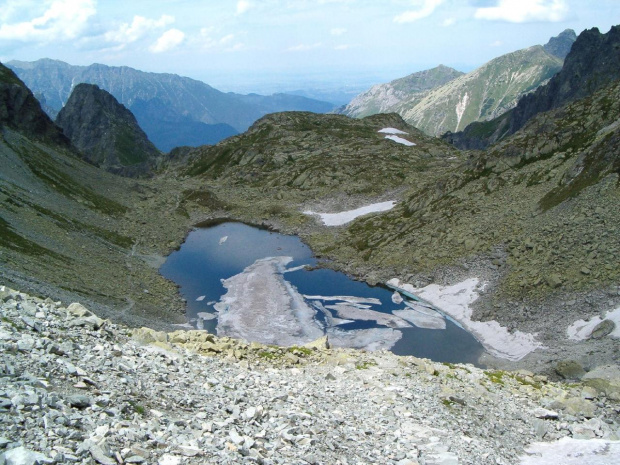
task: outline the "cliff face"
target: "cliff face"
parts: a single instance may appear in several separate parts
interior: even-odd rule
[[[43,111],[39,103],[32,93],[11,70],[0,64],[0,126],[6,126],[33,137],[47,140],[62,145],[68,145],[68,140]]]
[[[117,101],[112,95],[96,86],[89,84],[79,84],[74,90],[64,108],[59,112],[56,122],[63,130],[65,134],[82,153],[85,160],[109,171],[128,176],[133,176],[150,173],[161,154],[148,139],[131,112]]]
[[[463,149],[482,149],[521,129],[531,118],[540,113],[561,107],[566,104],[589,96],[620,78],[620,26],[615,26],[606,34],[601,34],[597,28],[584,31],[578,37],[566,58],[562,70],[551,79],[548,84],[539,88],[534,92],[521,98],[516,107],[507,115],[489,123],[474,123],[458,133],[445,135],[444,139]]]

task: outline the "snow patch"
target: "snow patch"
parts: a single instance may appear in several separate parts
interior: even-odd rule
[[[307,215],[319,215],[322,221],[325,226],[338,226],[346,224],[361,216],[372,213],[387,211],[391,210],[396,205],[396,201],[388,201],[386,202],[376,203],[352,210],[336,213],[318,213],[309,210],[302,212]]]
[[[389,136],[385,136],[385,138],[406,146],[415,146],[416,144],[398,136],[394,135],[387,135]]]
[[[455,131],[457,133],[462,118],[467,107],[468,101],[469,101],[469,97],[468,93],[465,93],[465,94],[461,100],[457,103],[456,107],[457,121],[457,125]]]
[[[384,128],[378,131],[380,133],[387,134],[391,134],[395,135],[397,134],[404,135],[409,134],[406,132],[395,128],[389,127],[388,128]]]
[[[605,320],[609,320],[614,322],[616,326],[613,332],[610,333],[610,336],[620,338],[620,307],[612,311],[608,311],[604,317],[596,316],[587,321],[582,319],[576,321],[566,329],[568,338],[572,340],[579,341],[587,339],[590,335],[595,327],[603,321]]]
[[[521,359],[531,352],[539,348],[543,348],[542,344],[535,340],[534,335],[518,331],[510,333],[506,327],[502,327],[497,321],[480,322],[472,320],[472,310],[471,306],[479,297],[478,290],[485,286],[480,284],[478,278],[471,278],[451,286],[442,286],[434,284],[418,289],[409,284],[405,284],[394,278],[386,283],[391,286],[420,297],[461,324],[463,328],[473,334],[489,353],[496,357],[516,361]]]
[[[545,465],[549,464],[566,465],[620,465],[620,441],[612,441],[600,439],[581,440],[565,437],[557,441],[545,443],[541,442],[531,444],[524,450],[529,455],[520,457],[521,461],[519,465]]]

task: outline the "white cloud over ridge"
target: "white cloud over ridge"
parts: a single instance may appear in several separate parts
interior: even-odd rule
[[[563,20],[567,17],[568,11],[568,7],[565,0],[500,0],[496,6],[478,8],[474,14],[474,18],[495,21],[503,21],[515,23],[538,22],[558,22]]]
[[[0,40],[13,40],[25,42],[46,42],[56,40],[70,40],[79,37],[87,28],[88,20],[96,13],[95,0],[56,0],[52,2],[46,2],[47,7],[41,15],[26,21],[12,23],[6,22],[0,26]]]
[[[123,23],[118,29],[106,32],[104,35],[105,40],[109,42],[116,42],[120,44],[127,44],[132,43],[142,38],[154,30],[161,29],[175,21],[174,17],[167,15],[163,15],[158,19],[151,19],[136,15],[133,19],[132,23]]]
[[[394,22],[399,23],[407,23],[414,22],[423,18],[430,16],[435,10],[439,6],[445,1],[443,0],[417,0],[413,2],[414,6],[417,6],[417,9],[413,10],[409,10],[402,13],[394,17]]]
[[[157,40],[149,49],[152,53],[160,53],[172,50],[182,43],[185,39],[185,35],[182,31],[173,28],[163,33]]]

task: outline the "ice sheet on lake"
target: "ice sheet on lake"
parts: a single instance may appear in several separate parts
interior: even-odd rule
[[[332,312],[325,308],[321,302],[317,301],[312,301],[312,305],[324,315],[326,326],[331,327],[351,323],[354,321],[352,320],[347,320],[338,318],[334,318]]]
[[[283,270],[283,273],[288,273],[297,271],[302,270],[307,268],[307,265],[301,265],[296,267],[290,268],[286,268],[288,269]]]
[[[337,316],[343,319],[349,319],[361,321],[376,321],[377,324],[387,326],[393,328],[401,328],[412,327],[409,323],[403,319],[397,316],[372,310],[363,309],[343,303],[339,303],[334,305],[327,305],[326,308],[336,311]]]
[[[403,298],[398,291],[394,291],[394,292],[392,295],[391,299],[393,303],[398,304],[402,303],[404,299]]]
[[[410,308],[399,310],[395,310],[391,313],[411,323],[420,328],[429,329],[446,329],[446,322],[444,317],[437,311],[415,302],[406,302],[406,306]]]
[[[599,316],[594,317],[587,321],[581,319],[576,321],[566,329],[569,339],[578,341],[587,339],[591,334],[593,329],[604,320],[612,320],[615,324],[615,329],[610,334],[610,336],[620,338],[620,307],[612,311],[608,311],[602,318]]]
[[[377,203],[351,210],[337,213],[319,213],[308,210],[303,212],[304,214],[311,215],[319,215],[325,226],[338,226],[343,225],[352,221],[358,217],[371,213],[381,212],[390,210],[395,206],[396,202],[394,201],[389,201],[385,202]]]
[[[478,278],[471,278],[451,286],[442,286],[434,284],[418,289],[409,284],[405,284],[394,278],[387,283],[408,293],[416,295],[425,300],[458,322],[478,340],[490,354],[496,357],[503,358],[515,361],[521,359],[531,352],[543,346],[540,342],[536,341],[534,335],[518,331],[510,333],[507,328],[502,326],[496,321],[481,322],[472,320],[472,303],[479,298],[478,289],[481,287]]]
[[[389,139],[397,143],[407,146],[415,146],[416,144],[412,142],[398,136],[394,135],[387,135],[386,137],[385,135],[385,139]]]
[[[229,236],[225,236],[221,237],[219,241],[219,245],[221,245],[227,241],[228,237]]]
[[[409,134],[406,132],[395,128],[389,127],[388,128],[384,128],[378,131],[379,133],[388,134],[402,134],[400,135]]]
[[[201,295],[203,296],[198,296],[200,297],[196,298],[196,301],[201,302],[199,301],[203,301],[206,297],[205,295]]]
[[[327,331],[330,347],[347,347],[360,349],[364,349],[369,351],[384,350],[389,350],[401,339],[402,335],[401,331],[389,328],[376,328],[345,331],[335,328],[328,328]]]
[[[215,319],[219,316],[218,315],[214,313],[204,312],[198,312],[197,315],[197,317],[201,318],[204,320],[210,320]]]
[[[545,465],[549,464],[566,465],[620,465],[620,441],[612,441],[600,439],[594,439],[582,440],[565,437],[561,439],[553,442],[540,442],[529,445],[525,450],[528,455],[520,457],[520,465]]]
[[[221,282],[228,291],[217,305],[219,311],[217,330],[218,336],[228,336],[245,340],[285,346],[298,345],[313,341],[323,336],[324,332],[314,317],[316,311],[305,303],[303,298],[292,285],[285,280],[281,273],[292,258],[288,257],[271,257],[256,261],[242,272]]]
[[[353,296],[331,296],[309,295],[304,295],[304,298],[311,300],[334,301],[338,301],[347,302],[351,304],[362,304],[381,305],[381,301],[378,299],[369,297],[369,298]]]

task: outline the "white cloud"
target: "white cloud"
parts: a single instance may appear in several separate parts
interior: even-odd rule
[[[302,51],[306,51],[318,48],[322,46],[322,43],[315,43],[313,44],[300,44],[296,46],[288,47],[287,51],[295,52]]]
[[[503,42],[499,40],[497,40],[490,44],[492,48],[493,47],[499,47],[503,45]]]
[[[134,42],[155,30],[163,28],[175,21],[174,17],[167,15],[163,15],[158,19],[150,19],[135,15],[131,24],[127,23],[122,24],[118,29],[106,32],[104,36],[107,42],[116,42],[122,44],[128,44]]]
[[[173,49],[179,45],[183,42],[185,38],[185,34],[181,31],[177,29],[170,29],[162,34],[159,38],[149,49],[152,53],[160,53],[168,51]]]
[[[233,40],[235,36],[233,35],[235,34],[228,34],[220,39],[220,44],[225,44]]]
[[[240,15],[248,11],[252,6],[252,4],[247,0],[240,0],[237,2],[236,11],[237,15]]]
[[[343,28],[334,28],[329,32],[334,36],[340,36],[346,33],[347,31],[347,29]]]
[[[28,21],[13,23],[6,22],[0,26],[0,39],[28,42],[45,42],[55,40],[68,40],[77,38],[85,31],[89,18],[96,14],[95,0],[57,0],[52,2],[46,2],[47,8],[42,14]],[[8,7],[2,12],[5,18],[15,11]]]
[[[342,44],[334,47],[334,50],[338,50],[340,51],[347,50],[351,48],[351,45],[347,44]]]
[[[568,9],[565,0],[499,0],[497,6],[478,8],[473,16],[478,19],[504,21],[515,23],[536,22],[536,21],[549,22],[558,22],[563,20],[567,17]]]
[[[406,23],[413,22],[426,17],[430,16],[435,10],[439,6],[445,1],[443,0],[417,0],[412,3],[418,8],[414,10],[409,10],[402,13],[394,18],[394,22],[399,23]]]
[[[446,18],[442,23],[443,26],[445,27],[449,27],[455,24],[456,23],[456,19],[454,18]]]

